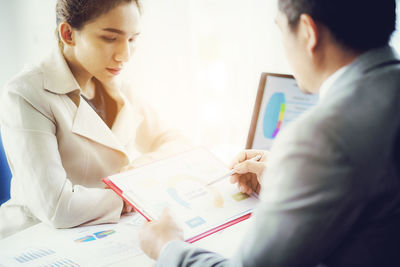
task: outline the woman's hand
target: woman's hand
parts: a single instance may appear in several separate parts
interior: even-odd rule
[[[128,202],[124,201],[123,202],[123,208],[121,212],[121,215],[126,213],[130,213],[136,211],[133,208]]]
[[[266,165],[265,163],[267,159],[268,151],[260,150],[244,150],[235,157],[232,162],[230,166],[231,169],[235,170],[236,173],[230,178],[231,183],[237,183],[239,188],[241,192],[245,193],[250,194],[254,192],[258,194],[261,188],[261,181]],[[248,160],[258,156],[256,155],[261,155],[261,159],[258,161],[252,161]]]
[[[127,213],[133,212],[135,211],[133,207],[127,202],[124,199],[123,201],[123,207],[121,213],[121,215]],[[112,189],[107,185],[106,184],[105,189]]]

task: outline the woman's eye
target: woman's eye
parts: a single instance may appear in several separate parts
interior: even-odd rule
[[[116,40],[116,38],[115,37],[111,37],[103,36],[101,37],[104,41],[108,42],[112,42]]]

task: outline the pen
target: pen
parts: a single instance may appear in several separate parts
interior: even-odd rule
[[[217,179],[212,180],[206,184],[205,185],[205,186],[209,186],[217,182],[222,180],[227,177],[231,176],[236,173],[234,172],[236,171],[232,170],[231,171],[225,174],[220,177],[216,178]],[[259,161],[262,157],[262,155],[258,154],[258,155],[250,159],[246,160],[247,161]]]

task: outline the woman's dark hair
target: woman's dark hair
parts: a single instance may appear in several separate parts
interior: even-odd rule
[[[81,29],[84,25],[90,21],[95,19],[101,15],[106,13],[110,10],[122,3],[129,3],[134,2],[138,7],[140,12],[141,6],[139,0],[57,0],[56,9],[56,21],[58,26],[62,22],[66,22],[76,29]]]
[[[309,14],[314,20],[328,28],[338,43],[349,49],[361,52],[386,45],[389,43],[391,35],[395,29],[396,19],[396,0],[279,0],[279,9],[288,17],[289,25],[294,29],[298,24],[299,19],[302,14]]]

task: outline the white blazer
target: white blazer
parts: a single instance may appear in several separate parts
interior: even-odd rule
[[[117,115],[111,130],[80,95],[80,88],[60,51],[56,49],[51,56],[38,65],[25,70],[12,79],[4,88],[0,104],[1,132],[6,153],[13,176],[11,183],[11,199],[0,207],[0,238],[4,237],[41,221],[58,228],[65,228],[85,224],[92,224],[118,222],[123,204],[122,200],[109,189],[105,189],[100,179],[119,172],[121,168],[144,154],[148,158],[157,159],[188,146],[176,132],[167,130],[154,111],[133,95],[129,86],[123,85],[119,93],[124,101],[124,105]]]

